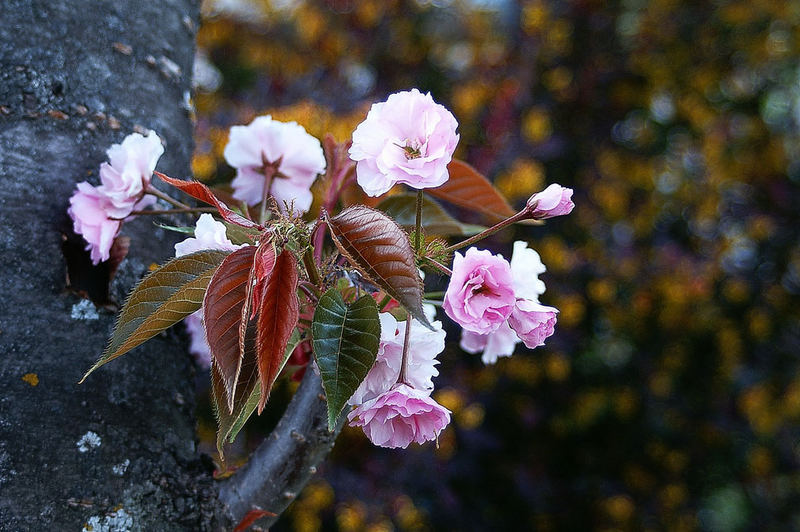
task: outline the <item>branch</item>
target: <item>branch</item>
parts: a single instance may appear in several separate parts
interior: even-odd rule
[[[221,482],[218,499],[226,505],[232,522],[237,523],[250,511],[257,507],[280,515],[295,498],[316,471],[318,465],[329,453],[344,423],[345,415],[341,418],[333,434],[327,430],[327,407],[320,378],[309,366],[299,387],[278,424],[269,437],[260,444],[247,463],[230,478]],[[262,526],[271,526],[278,517],[266,517],[258,523]]]

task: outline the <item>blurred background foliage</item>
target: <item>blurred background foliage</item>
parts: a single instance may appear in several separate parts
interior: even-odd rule
[[[522,529],[781,530],[800,529],[800,365],[800,3],[776,0],[562,0],[261,0],[208,0],[204,5],[196,70],[197,148],[193,164],[198,179],[221,183],[234,175],[222,158],[228,128],[264,113],[298,121],[317,137],[328,131],[345,141],[372,103],[395,91],[418,87],[452,110],[460,123],[459,155],[483,172],[517,205],[552,181],[576,189],[573,215],[492,239],[484,245],[508,256],[513,238],[527,239],[548,265],[544,303],[561,308],[558,330],[545,347],[529,352],[520,345],[515,355],[489,368],[457,347],[457,331],[451,326],[434,397],[455,413],[439,444],[394,451],[376,448],[357,430],[345,429],[330,459],[273,530],[518,530]],[[258,436],[252,430],[241,446],[253,446]]]

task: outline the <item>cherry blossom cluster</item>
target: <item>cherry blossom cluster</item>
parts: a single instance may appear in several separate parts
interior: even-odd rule
[[[510,356],[519,339],[530,349],[541,345],[554,331],[557,309],[540,304],[538,297],[544,292],[544,284],[537,276],[545,271],[538,254],[523,242],[516,242],[512,267],[501,255],[493,255],[488,251],[471,248],[463,255],[455,253],[451,278],[443,302],[445,313],[463,328],[462,347],[472,353],[483,351],[483,362],[492,364],[500,356]],[[447,109],[433,101],[431,96],[414,90],[392,94],[385,102],[374,104],[365,119],[354,132],[350,155],[356,166],[358,183],[369,196],[380,196],[399,182],[419,190],[443,185],[449,177],[447,168],[459,139],[456,133],[457,121]],[[387,358],[383,335],[377,363],[351,400],[355,403],[366,400],[348,415],[351,425],[363,427],[365,433],[377,446],[406,447],[411,440],[419,442],[434,439],[449,421],[449,412],[431,399],[428,374],[416,366],[426,380],[426,386],[417,386],[410,378],[395,378],[391,363],[380,361]],[[574,206],[571,200],[572,190],[554,184],[529,199],[527,206],[531,218],[542,219],[569,213]],[[408,367],[414,368],[413,358],[423,356],[413,340],[408,342]],[[384,392],[371,398],[362,392],[372,387]]]
[[[133,211],[142,209],[155,202],[155,197],[145,195],[158,160],[164,151],[160,137],[151,130],[146,136],[136,133],[128,135],[121,144],[114,144],[107,150],[108,162],[102,163],[99,169],[101,185],[96,187],[87,182],[78,183],[76,191],[70,199],[69,215],[72,219],[75,232],[83,236],[94,264],[109,259],[111,246],[123,222]]]
[[[463,328],[460,346],[466,351],[472,353],[482,352],[482,361],[486,364],[494,364],[498,358],[511,356],[517,343],[521,341],[530,349],[543,345],[546,338],[553,334],[558,310],[539,303],[539,296],[545,292],[545,285],[537,276],[546,270],[537,252],[528,248],[524,241],[516,241],[510,264],[501,255],[493,255],[488,251],[469,248],[464,256],[457,253],[453,265],[453,274],[444,298],[443,307],[446,313]]]
[[[469,353],[482,353],[483,363],[494,364],[498,358],[511,356],[520,341],[530,350],[542,345],[554,332],[558,310],[538,301],[546,287],[538,276],[547,271],[536,251],[517,240],[510,262],[500,255],[472,247],[453,256],[452,272],[440,265],[451,277],[441,305],[445,313],[462,328],[460,346]],[[450,412],[432,398],[439,354],[445,349],[445,334],[441,322],[435,320],[435,308],[427,304],[425,312],[432,329],[409,317],[400,322],[389,310],[394,301],[379,314],[381,333],[376,361],[348,402],[352,409],[346,417],[351,426],[360,427],[375,445],[394,448],[435,440],[450,421]],[[459,140],[455,116],[428,95],[414,89],[390,95],[386,101],[374,104],[363,121],[354,132],[348,155],[355,166],[355,180],[368,196],[380,196],[399,183],[418,190],[440,186],[449,180],[448,168]],[[223,157],[237,172],[232,184],[234,198],[249,206],[262,204],[262,219],[268,198],[273,198],[282,212],[304,213],[310,209],[313,198],[311,187],[318,175],[326,171],[326,158],[320,142],[296,122],[283,123],[261,115],[247,125],[232,126]],[[109,162],[101,164],[99,188],[82,181],[71,199],[69,211],[76,232],[84,236],[94,264],[108,259],[113,241],[125,219],[155,201],[150,180],[163,149],[159,137],[152,131],[146,137],[135,133],[108,150]],[[231,242],[224,224],[203,213],[197,221],[192,236],[175,245],[176,257],[207,249],[232,251],[242,247]],[[544,219],[567,214],[573,209],[572,190],[554,183],[529,199],[523,212],[495,227],[500,228],[522,218]],[[191,338],[190,350],[201,366],[209,367],[211,357],[200,310],[185,319]],[[466,247],[470,240],[452,248]]]

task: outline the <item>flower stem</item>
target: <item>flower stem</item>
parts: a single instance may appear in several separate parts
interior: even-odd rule
[[[424,260],[446,275],[448,276],[452,276],[452,270],[451,270],[437,261],[429,257],[425,257]]]
[[[149,194],[161,199],[174,206],[183,209],[192,209],[189,205],[183,203],[162,192],[150,184],[145,191],[146,194]]]
[[[445,248],[444,253],[450,253],[454,251],[470,245],[479,241],[491,235],[516,222],[530,218],[530,212],[528,208],[526,208],[516,214],[475,235],[462,241]]]
[[[417,193],[416,204],[416,214],[415,237],[415,252],[417,256],[419,256],[421,245],[421,222],[422,214],[423,192],[421,188]]]
[[[316,286],[306,281],[302,281],[298,284],[298,288],[302,290],[310,300],[315,304],[318,302],[319,296],[317,292],[316,293],[317,288]]]
[[[158,215],[179,214],[202,213],[213,213],[218,212],[216,208],[212,207],[204,207],[190,208],[185,208],[170,209],[158,210],[140,210],[132,211],[129,215]],[[124,220],[124,218],[109,218],[113,220]]]
[[[322,285],[322,280],[313,255],[310,247],[305,252],[302,259],[310,280],[314,285],[318,287]]]
[[[412,321],[412,317],[408,313],[406,324],[403,347],[400,371],[397,382],[403,384],[408,384],[406,380],[407,372],[408,352],[410,341],[410,334]]]
[[[271,185],[274,177],[277,172],[277,168],[280,162],[280,160],[278,163],[265,165],[264,170],[265,181],[264,186],[264,190],[260,210],[259,219],[259,223],[263,224],[266,220],[267,205],[270,194]]]
[[[434,292],[426,292],[423,297],[426,299],[433,299],[442,298],[446,292],[442,291],[436,291]]]

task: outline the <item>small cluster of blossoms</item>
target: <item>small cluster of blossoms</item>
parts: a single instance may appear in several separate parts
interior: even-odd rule
[[[553,334],[557,310],[540,304],[538,297],[545,292],[545,285],[537,276],[547,270],[536,251],[528,248],[524,241],[516,241],[514,247],[510,265],[503,257],[469,247],[464,257],[457,253],[454,263],[453,273],[443,305],[447,314],[463,327],[460,345],[465,351],[473,354],[482,352],[482,361],[486,364],[494,364],[499,357],[508,357],[513,354],[516,344],[523,340],[528,349],[543,345],[545,338]],[[526,313],[532,310],[536,313],[536,320],[527,320]]]
[[[537,252],[518,240],[510,260],[475,247],[454,255],[451,276],[442,304],[444,312],[463,328],[460,345],[467,352],[481,355],[487,365],[512,355],[519,341],[532,350],[554,333],[558,310],[538,301],[546,287],[538,276],[546,271]],[[445,347],[445,333],[431,306],[425,306],[431,330],[411,318],[399,322],[389,311],[380,313],[381,336],[376,361],[348,402],[352,408],[347,417],[350,425],[360,427],[375,445],[394,448],[435,440],[450,421],[450,412],[431,397],[438,356]],[[349,156],[355,163],[356,181],[368,196],[380,196],[399,183],[419,190],[443,185],[449,178],[448,168],[459,139],[456,118],[430,96],[415,89],[390,95],[386,101],[374,104],[363,122],[354,131]],[[283,123],[261,115],[248,125],[232,127],[223,157],[236,171],[232,196],[250,206],[263,204],[272,196],[282,211],[308,212],[314,199],[310,189],[317,176],[326,171],[326,160],[320,142],[295,122]],[[85,236],[94,263],[108,259],[111,245],[124,219],[155,200],[147,195],[151,176],[163,149],[159,137],[152,132],[146,137],[134,133],[108,151],[109,161],[100,167],[101,187],[80,183],[69,208],[76,232]],[[240,248],[227,237],[226,226],[205,213],[197,220],[193,236],[175,245],[176,257],[206,249],[233,250]],[[567,214],[573,210],[572,190],[554,183],[528,200],[525,213],[528,218],[541,219]],[[185,320],[191,339],[190,350],[200,366],[209,367],[211,358],[200,309]]]
[[[539,296],[545,292],[545,285],[537,276],[546,271],[537,252],[527,248],[526,242],[516,241],[514,247],[511,262],[486,250],[469,248],[464,255],[455,253],[451,278],[442,305],[446,314],[463,328],[460,346],[466,351],[474,354],[481,352],[484,364],[494,364],[498,358],[511,356],[517,343],[521,341],[530,349],[543,345],[546,338],[553,334],[557,318],[558,309],[540,303]],[[571,199],[573,191],[553,183],[543,191],[535,194],[529,199],[526,206],[531,216],[537,219],[545,219],[570,213],[575,206]]]
[[[151,130],[146,136],[136,133],[127,136],[121,144],[115,144],[107,150],[108,162],[101,163],[100,172],[101,186],[96,187],[84,181],[77,185],[77,190],[70,199],[70,206],[68,212],[73,221],[73,226],[76,233],[82,235],[87,244],[86,249],[90,251],[92,262],[96,264],[109,259],[112,244],[123,222],[133,211],[142,209],[155,202],[155,197],[145,195],[158,160],[164,151],[160,137]]]
[[[546,289],[537,276],[545,271],[538,254],[523,242],[516,242],[511,264],[500,256],[473,248],[455,256],[452,277],[442,305],[447,314],[464,328],[460,345],[467,353],[483,352],[483,362],[494,363],[498,357],[511,356],[519,340],[531,349],[541,345],[553,332],[558,310],[541,304],[538,298]],[[438,376],[436,356],[443,351],[445,335],[440,322],[434,321],[434,332],[411,320],[399,323],[388,311],[380,314],[382,332],[376,362],[348,402],[353,408],[348,415],[350,426],[359,426],[375,445],[395,448],[435,440],[450,420],[450,412],[432,399],[433,377]],[[357,182],[369,196],[380,196],[399,183],[418,189],[438,187],[449,179],[447,168],[459,139],[455,117],[429,95],[415,89],[391,95],[385,102],[373,104],[365,120],[355,129],[349,155],[356,164]],[[316,176],[325,170],[325,160],[319,141],[294,122],[282,123],[262,115],[246,126],[233,126],[224,154],[226,161],[238,171],[232,184],[235,197],[251,205],[259,204],[269,195],[276,199],[283,210],[291,204],[295,211],[308,211],[312,201],[310,188]],[[200,218],[193,237],[175,246],[178,255],[199,249],[233,249],[223,224]],[[553,184],[528,200],[531,217],[542,219],[571,212],[571,190]],[[201,364],[208,365],[209,354],[199,313],[186,320],[192,338],[191,349]],[[403,368],[404,331],[410,322],[411,329]]]
[[[393,448],[406,448],[411,442],[422,443],[436,439],[441,431],[450,422],[450,411],[440,405],[430,397],[433,387],[432,378],[438,375],[436,356],[445,349],[445,335],[441,322],[433,321],[433,332],[417,321],[411,321],[405,364],[403,369],[404,338],[409,321],[398,322],[390,313],[384,312],[380,314],[381,336],[376,362],[348,403],[356,407],[347,415],[351,426],[359,426],[375,445]]]
[[[493,363],[501,356],[510,356],[519,340],[531,349],[541,345],[554,331],[558,309],[540,304],[539,297],[546,288],[537,276],[546,270],[537,253],[522,242],[516,242],[511,264],[499,255],[492,255],[489,251],[469,248],[464,255],[455,253],[451,278],[443,302],[444,311],[463,328],[461,347],[471,353],[483,352],[483,363]],[[414,90],[392,94],[385,102],[373,104],[365,120],[354,130],[350,158],[356,162],[357,182],[369,196],[379,196],[399,182],[417,189],[438,187],[449,179],[447,168],[459,139],[456,120],[450,112],[430,97]],[[430,440],[449,420],[449,413],[430,398],[429,388],[415,386],[411,380],[400,382],[387,377],[389,365],[380,363],[384,350],[359,391],[374,385],[380,374],[384,392],[354,409],[348,417],[352,425],[362,426],[366,435],[377,445],[405,447],[410,441]],[[570,213],[574,206],[571,200],[572,190],[554,184],[529,199],[527,206],[531,218],[543,219]],[[413,361],[418,348],[412,340],[407,348]],[[351,401],[357,402],[366,398],[357,392]]]

